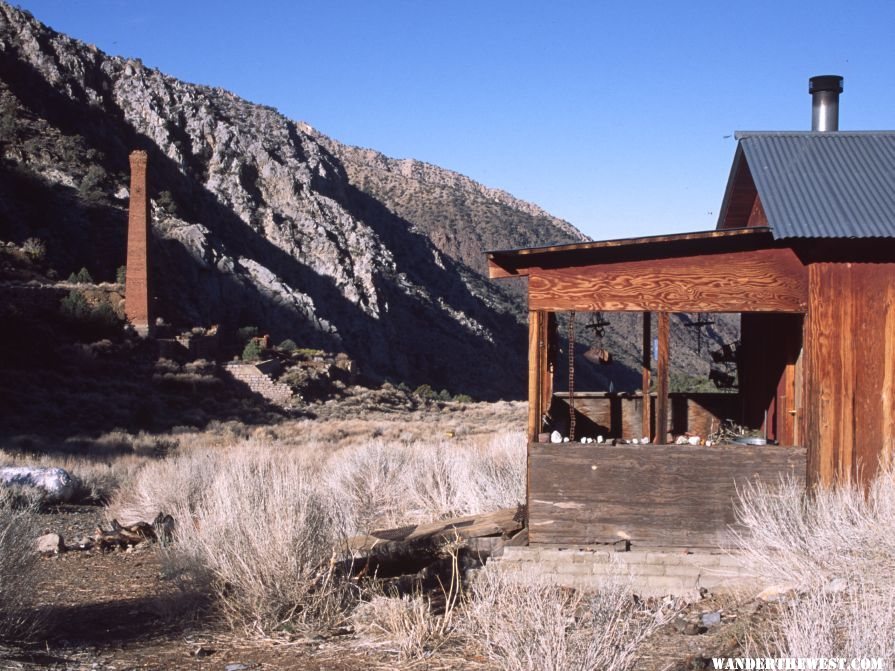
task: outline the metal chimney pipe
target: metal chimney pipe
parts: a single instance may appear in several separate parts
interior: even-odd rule
[[[813,76],[809,80],[809,92],[812,96],[812,131],[826,132],[831,131],[838,131],[839,125],[839,96],[843,91],[843,77],[836,75]]]

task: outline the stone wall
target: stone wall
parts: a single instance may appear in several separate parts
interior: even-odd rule
[[[759,591],[761,587],[748,572],[737,555],[724,553],[685,553],[660,549],[623,552],[597,548],[565,548],[546,546],[505,547],[502,555],[489,560],[487,566],[490,570],[505,571],[518,574],[532,574],[553,584],[581,589],[596,589],[608,579],[629,576],[637,593],[643,596],[696,596],[702,588],[712,591],[747,588]]]
[[[300,400],[288,385],[277,382],[258,368],[264,366],[264,361],[257,365],[249,363],[235,362],[229,362],[224,365],[224,370],[237,380],[247,385],[251,391],[260,395],[273,403],[282,407],[291,407],[295,401]]]

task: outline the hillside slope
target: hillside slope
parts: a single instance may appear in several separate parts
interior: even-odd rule
[[[129,151],[140,148],[149,152],[153,227],[154,308],[166,321],[183,326],[219,324],[226,330],[255,324],[277,341],[289,338],[304,346],[347,352],[371,379],[430,385],[479,398],[520,397],[525,395],[526,349],[525,311],[520,285],[486,280],[484,250],[580,241],[583,234],[535,206],[450,171],[409,159],[392,159],[372,150],[345,146],[265,106],[249,103],[224,90],[185,83],[143,66],[139,60],[108,56],[98,49],[51,30],[27,13],[0,2],[0,240],[42,239],[47,244],[47,263],[61,278],[85,266],[96,280],[111,280],[124,262]],[[605,341],[621,364],[591,375],[592,385],[628,386],[639,377],[629,368],[637,362],[632,316],[614,317]],[[678,350],[686,370],[706,368],[685,337]]]
[[[26,13],[0,3],[0,178],[0,238],[19,242],[30,236],[46,240],[48,260],[62,276],[85,265],[97,279],[111,279],[124,260],[129,150],[141,148],[149,152],[155,240],[152,247],[157,312],[168,321],[185,325],[220,323],[226,327],[259,325],[277,340],[288,337],[307,346],[346,350],[372,378],[393,378],[486,397],[521,395],[525,336],[515,298],[465,265],[481,256],[482,247],[436,245],[437,226],[412,222],[352,183],[338,152],[341,146],[263,106],[252,104],[222,90],[184,83],[142,66],[139,60],[120,59],[48,29]],[[445,238],[478,225],[464,219],[463,213],[487,205],[513,217],[513,227],[490,221],[495,230],[507,229],[507,236],[491,235],[481,244],[508,246],[582,237],[573,229],[512,198],[467,189],[477,204],[460,203],[455,215],[442,220]]]

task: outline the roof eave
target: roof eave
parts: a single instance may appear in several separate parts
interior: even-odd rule
[[[700,231],[687,233],[618,239],[509,250],[495,250],[487,252],[489,277],[493,279],[526,276],[532,268],[583,265],[596,262],[604,263],[613,257],[623,258],[659,258],[668,255],[672,250],[676,253],[690,249],[693,254],[703,253],[723,247],[740,248],[764,247],[773,242],[769,229],[762,227]]]

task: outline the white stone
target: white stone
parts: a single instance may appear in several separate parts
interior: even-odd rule
[[[687,442],[691,445],[699,445],[701,440],[699,436],[690,436]]]
[[[550,439],[551,443],[561,443],[563,439],[562,440],[562,436],[559,431],[553,431],[550,436]]]
[[[604,442],[604,438],[602,435],[598,435],[596,441],[598,444],[602,444]]]
[[[64,551],[65,547],[63,539],[59,534],[50,533],[38,537],[35,541],[35,549],[38,553],[46,555],[58,554],[60,552]]]
[[[641,444],[649,444],[650,440],[649,441],[649,437],[645,436],[641,438]]]
[[[682,445],[687,444],[688,440],[686,436],[683,435],[679,436],[675,439],[675,444],[680,445]]]
[[[640,444],[640,440],[636,438],[635,438],[630,441],[632,445],[633,444]]]
[[[823,593],[836,593],[845,591],[848,587],[848,583],[846,579],[839,577],[837,577],[828,582],[823,588]]]
[[[562,440],[563,443],[567,443],[570,442],[570,438],[568,437],[564,437]]]
[[[782,601],[794,598],[797,594],[797,590],[793,584],[781,584],[768,587],[756,595],[756,599],[767,602],[772,601]]]
[[[47,502],[65,502],[70,500],[75,493],[76,483],[72,476],[62,468],[52,467],[2,467],[0,471],[0,484],[7,486],[16,486],[32,488],[40,491]]]

